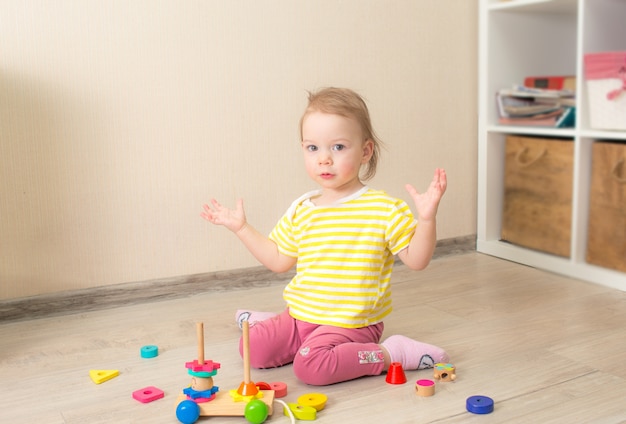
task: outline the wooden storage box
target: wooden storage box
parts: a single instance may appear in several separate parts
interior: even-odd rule
[[[593,147],[592,173],[587,250],[587,263],[626,272],[626,144],[622,144],[606,142],[594,142]]]
[[[506,138],[506,149],[504,187],[504,199],[501,234],[502,240],[524,247],[569,258],[570,252],[572,202],[573,162],[573,140],[524,137],[511,135]]]

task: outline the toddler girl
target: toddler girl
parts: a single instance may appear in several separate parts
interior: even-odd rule
[[[426,192],[420,193],[410,184],[405,185],[417,211],[417,221],[406,202],[369,187],[364,182],[375,175],[381,144],[373,130],[367,106],[358,94],[349,89],[327,88],[309,95],[308,105],[300,121],[301,143],[306,172],[319,187],[295,200],[268,237],[259,233],[246,220],[242,199],[238,200],[235,209],[226,208],[212,198],[211,205],[204,205],[203,217],[214,224],[223,225],[235,234],[263,265],[274,272],[284,272],[296,265],[296,274],[282,293],[288,307],[280,314],[237,310],[236,319],[250,321],[251,366],[258,368],[276,367],[292,363],[295,375],[303,382],[314,385],[327,385],[369,375],[379,375],[388,369],[391,362],[399,362],[405,370],[429,368],[438,362],[448,362],[448,356],[441,348],[395,334],[380,343],[384,327],[383,320],[391,311],[390,280],[395,256],[412,269],[419,270],[427,267],[434,251],[436,240],[436,213],[447,184],[446,171],[437,168]]]

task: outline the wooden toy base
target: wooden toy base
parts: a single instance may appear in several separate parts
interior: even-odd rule
[[[209,402],[202,403],[198,403],[200,410],[200,416],[244,416],[247,402],[243,401],[239,402],[235,402],[228,392],[220,392],[216,392],[215,399]],[[273,403],[275,395],[274,390],[261,390],[264,396],[259,399],[268,405],[268,415],[272,415],[273,411]],[[187,396],[181,393],[177,399],[177,405],[182,401],[187,399]]]

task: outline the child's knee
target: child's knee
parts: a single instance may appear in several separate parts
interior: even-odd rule
[[[294,366],[293,370],[296,377],[301,381],[306,384],[316,386],[325,386],[334,383],[327,373],[314,369],[310,367],[298,366],[297,367],[294,361]]]
[[[295,357],[293,363],[293,372],[298,379],[306,384],[318,386],[323,386],[335,383],[334,377],[332,372],[328,371],[326,366],[322,366],[323,363],[327,363],[327,361],[317,355],[311,355],[307,348],[303,348]]]
[[[250,345],[249,359],[251,368],[260,369],[272,368],[285,365],[291,361],[285,354],[285,348],[279,343],[272,342],[266,333],[261,330],[261,325],[258,324],[251,328],[249,333]],[[243,358],[243,338],[240,338],[239,349],[240,354]]]

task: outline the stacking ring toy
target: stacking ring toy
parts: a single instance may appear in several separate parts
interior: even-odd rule
[[[140,353],[142,358],[153,358],[157,356],[158,356],[158,347],[154,345],[146,345],[141,348]]]
[[[315,409],[316,411],[320,411],[324,408],[327,401],[327,396],[323,394],[319,393],[310,393],[301,396],[297,399],[297,403],[300,405],[311,407]]]
[[[270,384],[270,389],[275,391],[275,397],[277,398],[281,398],[287,396],[287,386],[285,383],[281,382],[273,382],[271,383]]]
[[[484,396],[470,396],[466,401],[466,409],[470,412],[476,414],[487,414],[493,412],[494,408],[494,403],[492,399],[488,397]]]

